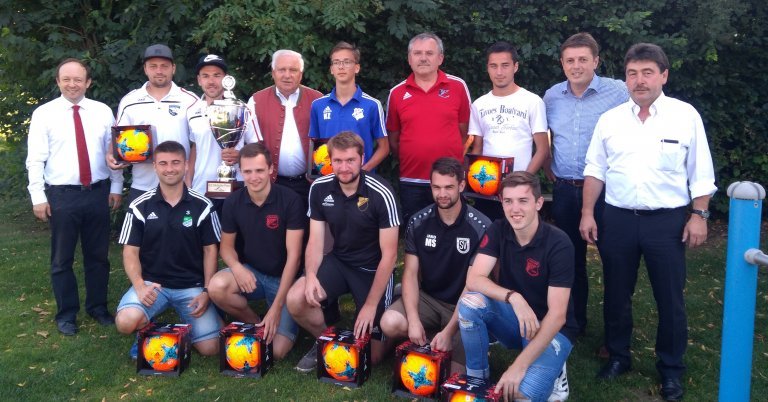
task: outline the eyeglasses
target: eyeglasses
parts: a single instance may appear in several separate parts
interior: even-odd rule
[[[333,60],[331,64],[332,64],[333,67],[343,67],[347,68],[357,64],[354,60],[344,59],[346,60]]]

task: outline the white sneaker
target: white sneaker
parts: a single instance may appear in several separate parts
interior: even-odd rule
[[[569,395],[569,387],[566,368],[566,363],[564,363],[562,370],[559,375],[556,379],[554,383],[554,388],[550,396],[547,401],[550,402],[562,402],[567,400]]]

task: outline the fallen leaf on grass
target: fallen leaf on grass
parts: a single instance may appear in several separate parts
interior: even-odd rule
[[[29,366],[30,371],[31,370],[35,370],[36,368],[36,366]]]
[[[16,337],[18,338],[27,336],[29,334],[23,333],[19,334],[17,334]]]
[[[43,309],[39,307],[32,307],[31,310],[32,310],[39,313],[39,312],[43,311]]]
[[[43,337],[43,338],[47,338],[49,336],[49,332],[47,331],[37,331],[36,334]]]
[[[153,389],[147,389],[145,393],[148,396],[152,396],[153,392]]]
[[[217,385],[211,385],[213,386],[208,386],[207,389],[211,390],[215,390],[217,387]]]
[[[121,400],[125,398],[130,394],[126,393],[123,393],[125,394],[121,394],[119,398]]]
[[[22,382],[24,383],[18,383],[17,385],[20,387],[24,387],[26,384],[26,382]]]
[[[26,300],[25,294],[22,294],[18,299],[17,297],[17,301],[22,302]]]

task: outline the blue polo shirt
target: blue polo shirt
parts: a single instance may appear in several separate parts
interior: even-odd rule
[[[583,179],[583,172],[586,164],[585,159],[595,126],[600,116],[605,112],[627,101],[629,97],[627,87],[623,81],[598,76],[595,74],[588,87],[581,97],[576,97],[571,91],[567,81],[559,83],[547,90],[543,98],[546,108],[546,114],[553,141],[553,158],[552,169],[556,177],[567,179]]]
[[[364,151],[365,161],[369,161],[373,153],[376,140],[387,136],[384,124],[384,117],[382,105],[377,99],[363,92],[358,84],[355,94],[343,107],[336,97],[335,88],[328,94],[313,101],[311,109],[309,137],[316,139],[328,139],[342,131],[353,131],[363,139],[365,146]]]

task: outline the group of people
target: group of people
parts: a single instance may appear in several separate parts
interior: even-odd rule
[[[142,57],[147,83],[122,98],[115,117],[108,106],[84,97],[91,80],[89,65],[74,58],[60,62],[55,77],[62,96],[37,108],[31,118],[27,164],[34,215],[51,225],[51,278],[57,305],[55,320],[62,335],[76,335],[79,298],[72,266],[77,239],[81,239],[86,288],[86,311],[102,325],[114,324],[121,333],[132,334],[170,306],[191,325],[192,344],[203,355],[217,354],[222,317],[212,304],[233,319],[262,326],[277,359],[291,351],[301,326],[314,337],[341,319],[338,297],[350,293],[355,304],[354,335],[372,335],[372,363],[381,362],[399,339],[452,352],[452,371],[489,379],[489,342],[522,350],[496,384],[505,397],[538,401],[567,399],[566,360],[577,338],[587,332],[587,243],[597,244],[603,262],[605,343],[609,360],[597,377],[611,380],[631,370],[632,298],[641,256],[645,260],[659,312],[656,351],[662,398],[681,400],[687,328],[683,291],[685,283],[685,245],[694,247],[706,240],[709,198],[716,192],[711,156],[700,116],[691,105],[664,95],[662,89],[669,75],[669,62],[661,47],[643,42],[630,47],[625,57],[625,82],[596,75],[599,46],[589,33],[576,33],[561,44],[560,61],[567,80],[550,88],[542,98],[514,83],[520,60],[515,47],[502,41],[488,47],[486,65],[493,89],[472,103],[465,81],[440,70],[444,55],[442,40],[430,32],[411,38],[407,57],[413,73],[390,91],[386,113],[378,100],[363,92],[355,80],[361,69],[359,49],[342,41],[329,52],[329,67],[336,84],[327,96],[301,84],[305,61],[297,51],[277,50],[270,61],[274,84],[253,94],[247,101],[250,116],[241,145],[222,150],[213,139],[205,108],[223,96],[228,65],[220,55],[205,54],[194,68],[203,95],[199,97],[172,82],[176,66],[171,49],[161,43],[147,47]],[[124,166],[112,157],[110,139],[112,126],[151,124],[156,145],[151,162],[133,164],[124,223],[119,237],[126,274],[131,283],[113,317],[107,307],[109,210],[121,207]],[[462,195],[467,177],[462,163],[468,136],[473,136],[471,153],[514,158],[514,172],[501,180],[498,200],[467,201]],[[244,186],[223,200],[204,197],[206,181],[215,180],[220,162],[237,165]],[[327,140],[333,173],[310,182],[306,176],[310,138]],[[545,202],[537,174],[541,169],[554,184],[551,212],[554,226],[541,220],[539,212]],[[374,170],[389,154],[399,160],[399,193]],[[404,262],[400,299],[394,300],[394,274],[402,225]],[[317,344],[296,365],[301,372],[315,370]],[[248,303],[266,298],[267,312],[260,316]],[[228,268],[218,270],[219,256]],[[77,153],[77,166],[68,158]]]

